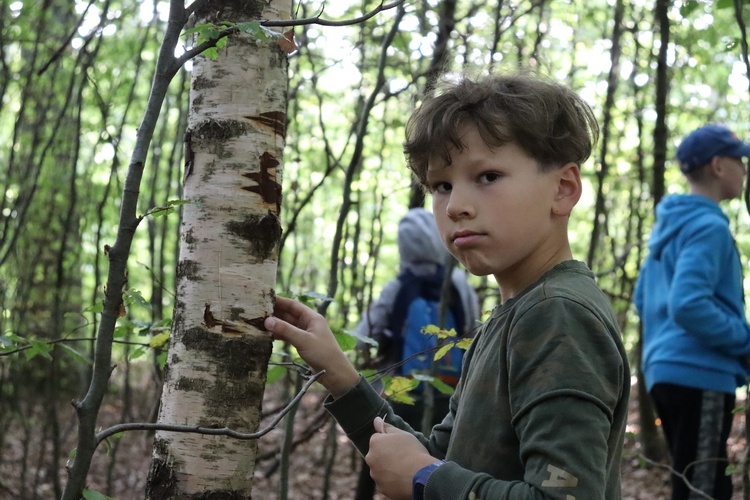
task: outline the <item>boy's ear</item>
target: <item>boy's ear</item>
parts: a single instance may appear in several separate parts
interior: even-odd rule
[[[565,165],[558,170],[558,179],[557,188],[552,206],[552,214],[555,216],[569,216],[573,208],[578,202],[582,193],[582,187],[579,166],[572,162]]]

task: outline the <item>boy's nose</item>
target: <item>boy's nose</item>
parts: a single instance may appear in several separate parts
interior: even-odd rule
[[[448,204],[446,206],[446,212],[449,218],[454,219],[472,217],[475,215],[475,210],[472,202],[469,196],[453,188]]]

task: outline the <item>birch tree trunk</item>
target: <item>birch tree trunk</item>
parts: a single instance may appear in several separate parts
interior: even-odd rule
[[[262,41],[243,33],[231,36],[215,62],[202,56],[194,60],[186,147],[185,200],[178,271],[177,299],[158,423],[226,427],[250,434],[258,429],[267,367],[273,343],[262,327],[263,319],[271,313],[277,263],[277,247],[281,232],[279,220],[281,174],[287,103],[287,58],[273,37]],[[157,431],[146,494],[148,498],[250,498],[257,447],[257,440],[239,440],[228,437]],[[218,23],[225,20],[237,23],[263,19],[288,19],[292,13],[290,0],[234,2],[223,0],[206,3],[209,7],[197,13],[197,22]]]

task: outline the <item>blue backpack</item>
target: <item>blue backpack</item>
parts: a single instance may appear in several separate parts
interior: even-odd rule
[[[436,336],[422,333],[422,328],[433,324],[447,330],[454,328],[459,337],[464,333],[465,315],[460,298],[455,286],[451,286],[451,300],[442,325],[439,313],[440,297],[443,278],[443,272],[428,276],[417,276],[407,271],[398,276],[400,287],[395,299],[389,323],[389,329],[394,335],[390,349],[394,349],[396,354],[400,353],[399,360],[406,360],[397,368],[397,374],[407,376],[416,371],[429,374],[432,366],[438,340]],[[464,350],[453,346],[444,357],[437,361],[437,376],[446,383],[455,386],[459,379]]]

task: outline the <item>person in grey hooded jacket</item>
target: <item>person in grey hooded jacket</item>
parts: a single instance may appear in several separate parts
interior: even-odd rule
[[[397,238],[400,259],[398,276],[402,276],[408,273],[421,278],[434,279],[436,288],[440,286],[444,270],[452,258],[440,238],[432,213],[423,208],[414,208],[409,210],[399,223]],[[394,307],[402,283],[397,276],[386,284],[378,297],[370,306],[367,312],[358,324],[355,330],[358,336],[372,338],[381,344],[391,343],[399,332],[393,332],[389,327]],[[452,281],[462,306],[464,322],[461,331],[470,333],[479,320],[479,305],[475,291],[468,281],[466,273],[462,269],[453,268],[451,275]],[[416,428],[420,428],[425,404],[418,398],[415,405],[392,403],[395,412]],[[369,469],[363,461],[355,499],[359,500],[372,499],[376,485],[369,475]],[[434,402],[432,424],[439,423],[448,411],[448,398],[444,396],[437,396]],[[387,357],[377,361],[378,367],[386,369],[402,360],[394,348]],[[364,344],[360,345],[364,348],[369,348]]]
[[[441,273],[450,261],[451,257],[444,245],[437,230],[432,213],[423,208],[411,208],[399,223],[397,241],[399,252],[399,276],[409,272],[420,277],[430,277]],[[378,298],[373,302],[355,330],[360,337],[370,337],[379,342],[391,339],[395,333],[388,330],[390,317],[401,284],[397,276],[384,286]],[[465,320],[463,331],[469,331],[475,326],[479,316],[479,308],[477,296],[464,271],[453,267],[452,274],[452,281],[462,302]]]

